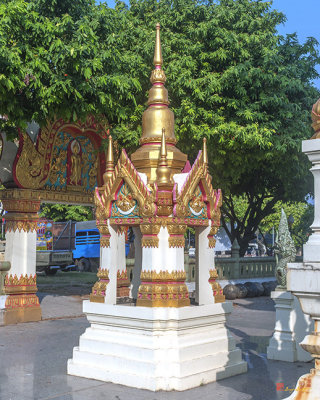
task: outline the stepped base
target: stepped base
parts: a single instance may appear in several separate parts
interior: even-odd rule
[[[202,306],[191,306],[179,308],[158,308],[136,307],[121,305],[111,305],[84,301],[84,310],[91,325],[80,338],[80,346],[74,348],[72,359],[68,361],[68,374],[100,380],[153,391],[162,390],[185,390],[247,371],[247,364],[242,359],[240,349],[236,348],[234,339],[225,327],[226,315],[232,311],[232,303],[213,304]]]

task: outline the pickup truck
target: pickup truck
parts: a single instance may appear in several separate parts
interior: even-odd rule
[[[67,266],[73,263],[73,251],[64,250],[66,251],[60,250],[48,250],[50,251],[42,250],[38,250],[36,253],[36,267],[37,271],[44,271],[48,275],[54,275],[60,268],[62,269]]]
[[[70,221],[66,222],[55,222],[43,219],[40,219],[38,224],[37,235],[36,267],[36,271],[43,271],[48,275],[54,275],[60,268],[62,269],[69,265],[73,264],[73,251],[75,247],[75,223]]]

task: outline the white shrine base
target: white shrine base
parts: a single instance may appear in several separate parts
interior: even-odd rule
[[[247,364],[242,359],[240,348],[236,348],[234,339],[225,326],[226,314],[231,313],[232,303],[223,303],[200,306],[193,306],[178,308],[153,308],[103,304],[84,301],[83,308],[91,325],[80,338],[80,346],[74,348],[73,358],[68,361],[68,374],[154,391],[161,390],[185,390],[247,371]]]
[[[310,353],[306,352],[300,345],[305,336],[311,333],[314,328],[314,323],[310,317],[310,316],[303,313],[298,299],[290,292],[277,289],[271,293],[271,297],[275,302],[276,315],[275,330],[267,349],[267,359],[291,362],[297,362],[295,361],[306,362],[312,360]]]

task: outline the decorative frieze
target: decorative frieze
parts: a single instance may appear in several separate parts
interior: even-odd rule
[[[92,192],[85,191],[81,192],[69,192],[66,190],[54,190],[52,186],[50,189],[20,189],[16,188],[8,189],[1,191],[0,196],[2,202],[8,200],[13,200],[26,201],[31,200],[34,204],[34,206],[40,205],[40,201],[47,202],[61,203],[68,204],[73,204],[92,205],[94,197]],[[6,211],[7,209],[4,207]]]
[[[34,294],[18,294],[14,295],[11,295],[7,297],[5,304],[5,308],[9,310],[23,308],[36,307],[40,309],[40,305],[38,297]]]
[[[188,289],[185,283],[186,275],[185,271],[172,271],[174,272],[162,271],[158,272],[154,271],[141,271],[141,284],[139,288],[137,302],[137,306],[154,307],[180,307],[189,306],[190,304]]]
[[[169,246],[170,248],[175,247],[184,247],[185,245],[185,240],[184,235],[186,231],[187,227],[186,225],[174,224],[176,225],[167,225],[167,227],[169,234]]]
[[[143,236],[142,235],[142,239],[141,243],[142,247],[157,247],[158,249],[159,244],[159,240],[158,235],[160,231],[160,225],[150,224],[142,224],[144,225],[140,225],[141,232]]]
[[[225,301],[225,297],[223,294],[223,290],[217,281],[218,277],[219,279],[217,271],[214,269],[209,270],[209,272],[210,275],[209,280],[208,280],[212,288],[213,294],[215,301],[215,303],[221,303]]]
[[[125,270],[122,271],[118,270],[117,273],[117,297],[129,297],[130,287],[130,280],[129,280],[127,275],[127,271]]]
[[[107,287],[107,286],[109,282],[109,270],[107,269],[102,269],[100,267],[97,273],[97,277],[100,279],[93,285],[92,291],[90,295],[90,302],[93,302],[104,303]]]
[[[15,310],[20,313],[25,309],[34,308],[33,314],[41,317],[41,313],[39,300],[36,295],[37,289],[36,279],[36,275],[21,275],[19,279],[16,275],[10,275],[5,276],[5,284],[4,291],[7,296],[5,304],[5,309],[11,312]]]
[[[6,232],[13,232],[17,231],[31,232],[36,230],[39,217],[38,216],[38,212],[40,209],[40,200],[21,198],[11,198],[7,195],[2,195],[2,199],[3,207],[7,212],[5,215],[6,223]]]
[[[104,225],[97,223],[97,225],[100,235],[100,246],[103,248],[110,247],[110,240],[111,236],[107,223],[107,221],[105,225]]]
[[[10,275],[6,275],[5,280],[5,293],[8,294],[13,294],[32,293],[36,293],[37,291],[36,274],[32,276],[33,275],[21,275],[19,279],[16,274],[14,277],[11,273]]]

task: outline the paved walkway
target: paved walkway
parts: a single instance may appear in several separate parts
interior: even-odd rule
[[[50,294],[42,293],[38,293],[42,311],[42,319],[44,320],[61,318],[72,317],[77,317],[84,316],[82,309],[82,299],[85,297],[77,296],[59,296]]]
[[[278,400],[287,398],[289,393],[276,391],[276,382],[283,382],[285,387],[293,388],[298,378],[312,367],[312,363],[287,363],[266,360],[266,347],[273,330],[275,314],[272,300],[264,297],[253,299],[237,300],[228,323],[230,330],[235,337],[249,366],[248,373],[240,375],[183,392],[152,392],[129,388],[119,385],[70,376],[66,374],[67,359],[72,357],[72,348],[78,345],[79,337],[88,325],[86,317],[78,317],[81,313],[81,298],[76,296],[55,296],[42,294],[41,299],[44,320],[37,323],[30,323],[0,327],[0,400],[141,400]]]

